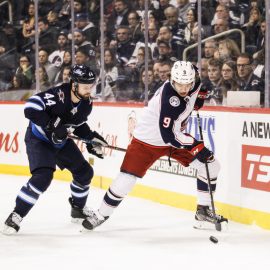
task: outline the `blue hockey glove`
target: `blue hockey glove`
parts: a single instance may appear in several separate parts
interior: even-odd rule
[[[46,127],[46,130],[51,132],[51,136],[52,142],[56,144],[60,144],[64,142],[63,141],[67,139],[68,133],[67,128],[60,122],[62,122],[60,118],[58,117],[54,119],[52,119],[50,120]]]
[[[94,143],[88,143],[87,146],[86,146],[89,153],[98,157],[99,158],[103,159],[104,157],[102,149],[102,146],[107,146],[108,144],[106,140],[99,134],[95,131],[94,132],[93,131],[89,137],[89,139]]]

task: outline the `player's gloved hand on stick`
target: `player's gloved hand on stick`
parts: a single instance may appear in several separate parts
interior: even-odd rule
[[[201,87],[197,96],[197,98],[195,102],[194,109],[196,111],[197,111],[201,108],[203,107],[205,99],[208,97],[208,90],[205,88]]]
[[[190,152],[194,157],[194,159],[198,159],[199,161],[204,163],[208,161],[212,161],[210,160],[213,159],[213,152],[212,152],[205,147],[203,141],[198,141],[194,139],[194,141],[193,145],[189,146],[188,149]]]
[[[68,133],[67,128],[60,122],[62,122],[60,118],[58,117],[54,119],[52,119],[50,120],[46,127],[46,130],[51,132],[51,136],[52,142],[56,144],[61,144],[66,138],[67,140]]]
[[[106,140],[99,134],[95,131],[90,135],[89,139],[94,143],[88,143],[87,146],[86,146],[89,153],[98,157],[99,158],[103,159],[104,157],[102,149],[102,146],[107,146],[108,144]]]

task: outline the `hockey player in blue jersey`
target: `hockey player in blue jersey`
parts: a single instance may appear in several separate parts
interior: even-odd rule
[[[198,201],[197,210],[195,215],[196,223],[196,228],[202,228],[202,223],[213,224],[217,221],[222,222],[228,220],[219,215],[215,216],[211,208],[211,198],[209,192],[205,163],[208,163],[210,174],[212,191],[216,190],[216,182],[220,166],[213,153],[206,148],[202,141],[198,141],[189,134],[185,133],[185,128],[192,111],[200,109],[203,105],[207,91],[201,89],[201,84],[197,68],[189,62],[181,61],[176,61],[171,70],[171,78],[164,83],[157,91],[143,112],[134,130],[134,136],[128,147],[118,176],[114,180],[106,193],[99,209],[96,211],[91,212],[92,216],[86,218],[82,224],[85,229],[91,230],[103,223],[112,214],[114,209],[120,204],[123,199],[131,190],[135,184],[137,178],[142,178],[153,163],[162,156],[167,156],[176,160],[184,166],[191,166],[197,170],[197,179]]]
[[[86,122],[88,117],[92,110],[92,102],[91,93],[95,83],[95,74],[88,66],[82,65],[74,65],[71,70],[71,81],[32,96],[26,103],[24,111],[25,115],[30,121],[25,136],[25,140],[30,169],[32,176],[26,184],[21,189],[16,198],[16,204],[14,209],[5,222],[3,234],[12,234],[18,232],[22,220],[36,203],[39,197],[50,186],[57,164],[60,169],[66,168],[72,173],[73,179],[70,185],[71,193],[69,200],[71,207],[71,216],[74,221],[82,221],[90,214],[90,210],[85,206],[89,191],[89,187],[93,174],[93,169],[85,159],[74,141],[68,138],[68,133],[73,133],[79,137],[94,141],[96,146],[87,143],[87,148],[88,152],[100,158],[103,158],[101,146],[108,145],[104,138],[95,131],[92,131]]]

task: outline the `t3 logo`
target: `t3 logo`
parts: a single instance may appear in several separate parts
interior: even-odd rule
[[[270,148],[268,147],[251,146],[247,145],[242,145],[242,169],[241,186],[243,187],[260,190],[266,191],[270,191]]]

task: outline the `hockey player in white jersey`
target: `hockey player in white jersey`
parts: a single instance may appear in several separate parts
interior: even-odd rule
[[[200,109],[203,105],[207,91],[201,89],[201,83],[197,68],[189,62],[181,61],[176,61],[171,70],[171,78],[164,83],[158,90],[145,108],[139,121],[134,131],[134,136],[128,147],[118,176],[114,180],[106,193],[99,209],[93,212],[92,216],[85,219],[82,224],[85,229],[90,230],[101,224],[110,217],[114,210],[131,190],[135,184],[137,178],[142,178],[146,172],[156,160],[163,156],[167,156],[176,160],[184,166],[190,166],[197,169],[197,185],[198,195],[197,210],[195,216],[197,223],[209,223],[214,225],[216,221],[221,222],[228,220],[219,215],[214,216],[210,206],[211,204],[205,164],[207,161],[210,174],[210,179],[212,191],[216,190],[216,182],[220,167],[219,163],[211,151],[206,148],[202,141],[198,141],[189,134],[184,133],[185,128],[192,111]]]

